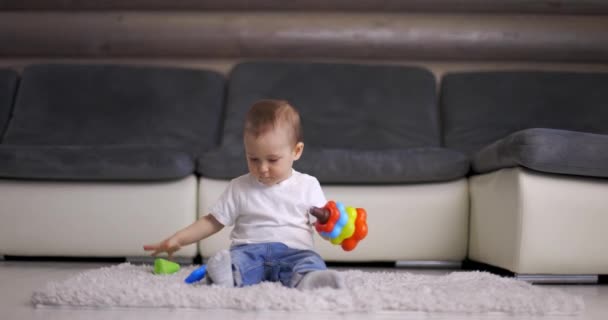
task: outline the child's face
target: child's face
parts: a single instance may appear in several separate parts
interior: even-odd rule
[[[299,159],[302,153],[304,145],[301,141],[294,145],[286,128],[280,127],[275,127],[264,132],[260,135],[256,137],[248,132],[244,136],[244,142],[249,172],[263,184],[269,186],[280,182],[288,178],[291,174],[293,162]]]

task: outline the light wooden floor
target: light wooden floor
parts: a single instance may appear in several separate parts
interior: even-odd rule
[[[0,261],[0,320],[18,319],[22,320],[37,319],[45,320],[66,319],[131,319],[160,320],[180,319],[184,320],[217,319],[227,320],[232,319],[238,320],[243,319],[297,320],[302,319],[330,319],[334,320],[345,319],[351,320],[370,319],[489,319],[497,320],[504,319],[514,320],[525,319],[554,319],[554,317],[517,317],[499,314],[487,315],[440,314],[418,313],[381,313],[365,314],[349,313],[343,314],[321,313],[252,312],[244,312],[228,310],[220,310],[206,311],[186,309],[171,310],[165,309],[80,309],[34,308],[30,303],[30,298],[32,291],[44,285],[47,281],[64,279],[83,270],[107,266],[107,263]],[[567,285],[565,286],[553,286],[584,297],[586,308],[585,314],[574,317],[558,317],[557,319],[574,319],[601,320],[608,319],[608,285]],[[410,272],[439,274],[449,271],[441,270],[418,270],[406,269]]]

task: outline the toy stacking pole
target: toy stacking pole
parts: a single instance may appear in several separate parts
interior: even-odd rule
[[[330,215],[330,211],[329,210],[324,208],[312,207],[310,210],[310,214],[316,217],[317,221],[321,224],[326,224],[329,219]]]

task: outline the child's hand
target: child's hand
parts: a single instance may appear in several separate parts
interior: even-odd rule
[[[171,259],[173,253],[179,250],[181,246],[178,240],[174,236],[166,239],[159,243],[153,244],[144,245],[144,251],[153,251],[152,256],[156,256],[158,254],[162,252],[168,252],[168,258]]]

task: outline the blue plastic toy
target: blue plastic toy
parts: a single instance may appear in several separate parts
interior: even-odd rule
[[[185,279],[185,283],[190,284],[197,282],[204,278],[206,274],[206,265],[202,265],[202,266],[196,269]]]

